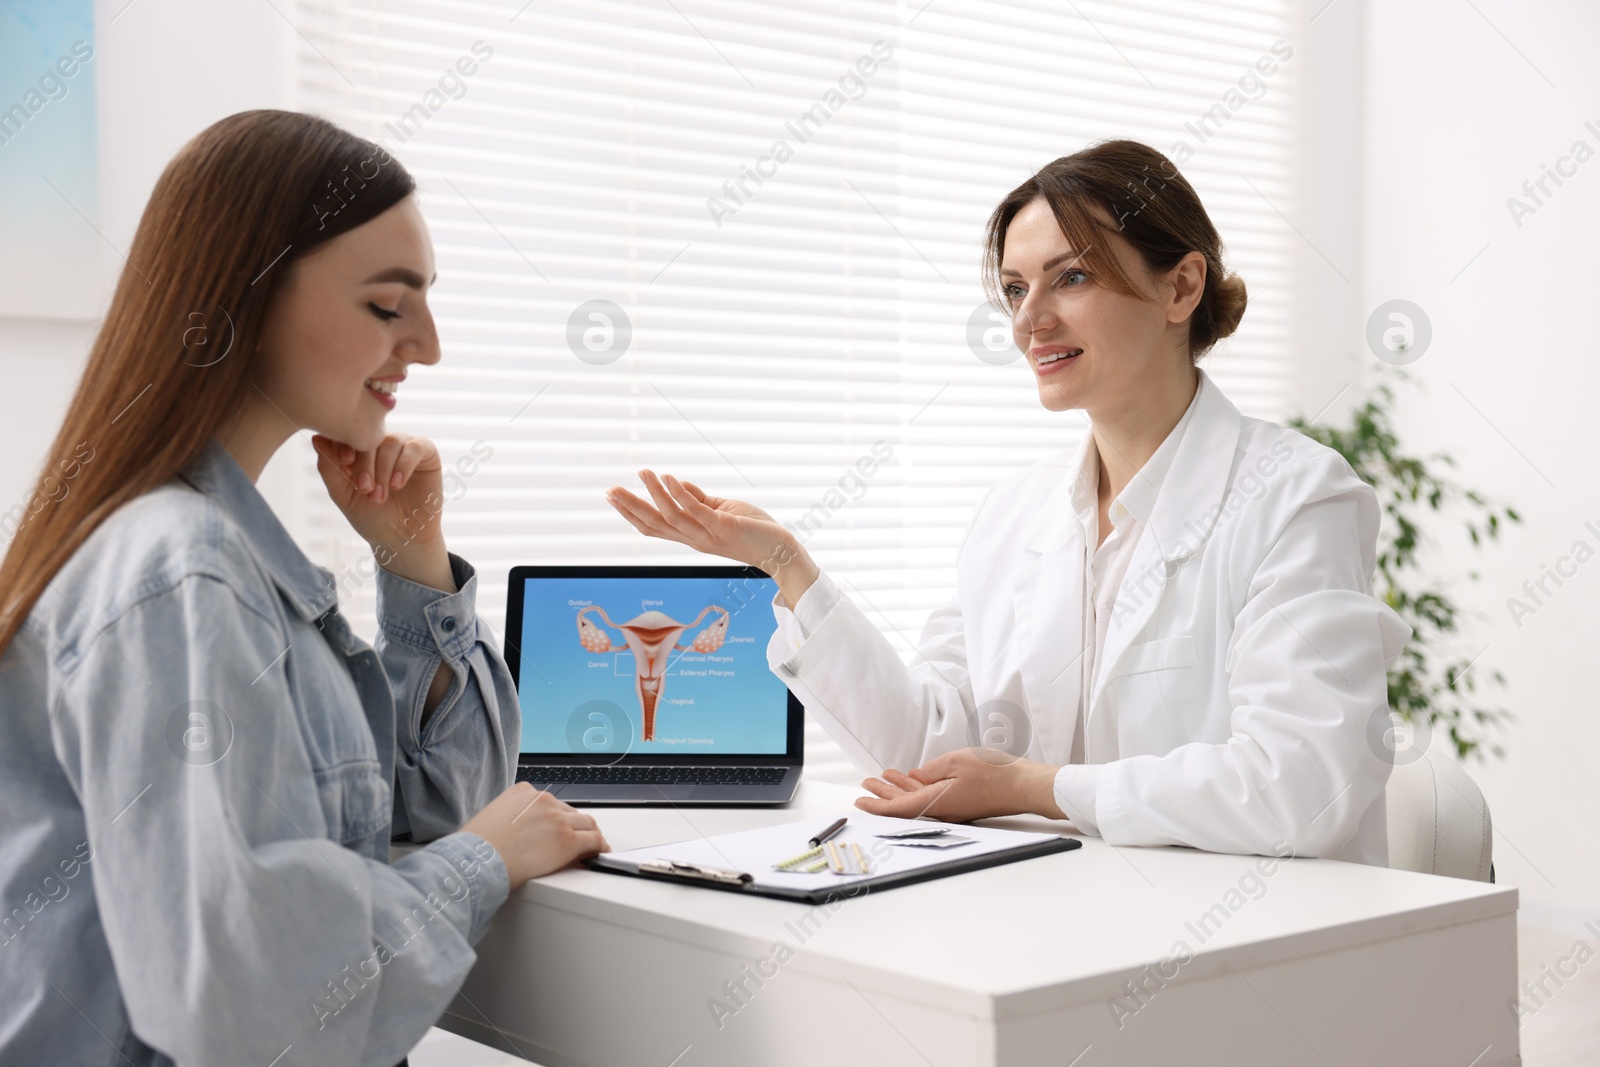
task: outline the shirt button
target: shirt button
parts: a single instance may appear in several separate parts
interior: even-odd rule
[[[441,625],[442,629],[447,632],[453,632],[456,627],[456,621],[454,617],[447,617],[442,620]]]

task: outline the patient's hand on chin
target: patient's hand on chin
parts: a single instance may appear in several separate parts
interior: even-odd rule
[[[1054,768],[992,749],[968,748],[938,756],[908,773],[886,768],[881,777],[868,778],[862,783],[874,796],[857,798],[856,805],[868,813],[904,818],[928,817],[953,822],[966,822],[983,818],[1039,811],[1030,799],[1048,775],[1053,779]]]
[[[317,469],[331,498],[353,528],[372,546],[384,545],[397,552],[400,546],[389,546],[397,531],[407,531],[405,549],[443,548],[442,528],[437,519],[442,507],[442,460],[434,443],[429,438],[401,433],[387,433],[371,450],[363,450],[318,433],[311,438],[317,457]]]

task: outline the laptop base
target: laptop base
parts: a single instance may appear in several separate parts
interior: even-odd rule
[[[622,805],[626,806],[679,805],[708,806],[775,806],[789,803],[798,787],[802,768],[795,766],[774,769],[783,772],[777,781],[756,783],[624,783],[539,781],[542,775],[529,772],[546,771],[550,768],[523,766],[517,774],[518,781],[524,780],[574,806]]]

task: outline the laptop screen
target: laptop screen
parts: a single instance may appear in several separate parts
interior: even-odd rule
[[[787,687],[767,666],[767,644],[777,625],[770,606],[777,584],[763,573],[747,568],[630,568],[519,567],[512,570],[507,623],[507,660],[516,676],[522,715],[522,753],[543,756],[782,756],[790,749],[790,697]]]

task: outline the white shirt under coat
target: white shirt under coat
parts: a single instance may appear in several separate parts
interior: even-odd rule
[[[1385,786],[1393,763],[1381,735],[1388,726],[1386,672],[1411,630],[1371,589],[1380,512],[1376,496],[1339,454],[1292,430],[1241,415],[1202,370],[1198,390],[1182,420],[1110,507],[1113,530],[1097,551],[1096,468],[1092,436],[996,484],[979,503],[957,553],[957,592],[929,617],[910,663],[824,573],[791,610],[778,597],[768,663],[859,768],[909,770],[942,753],[983,743],[1058,766],[1055,799],[1079,828],[1117,845],[1184,845],[1217,852],[1314,856],[1387,865]]]

